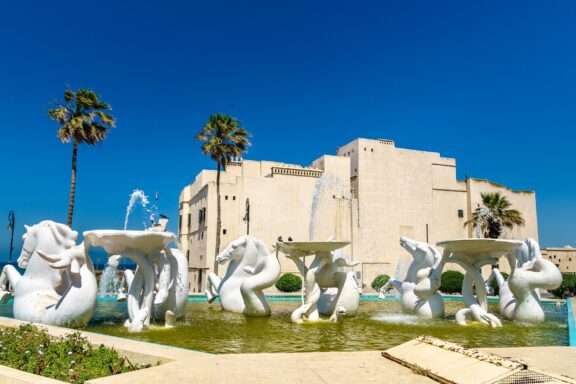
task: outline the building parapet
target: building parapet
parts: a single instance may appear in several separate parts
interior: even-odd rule
[[[271,170],[272,175],[287,175],[294,176],[313,177],[317,178],[322,177],[323,171],[319,170],[309,169],[299,169],[279,167],[272,167]]]

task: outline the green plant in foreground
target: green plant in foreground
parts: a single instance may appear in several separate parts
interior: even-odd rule
[[[302,289],[302,279],[298,276],[291,273],[287,273],[283,275],[276,281],[275,286],[279,291],[284,292],[294,292],[298,291]]]
[[[379,275],[372,281],[371,286],[375,291],[379,291],[383,285],[384,286],[389,280],[390,278],[391,277],[385,274],[380,274],[382,275]]]
[[[78,332],[71,333],[61,337],[50,336],[46,330],[29,324],[25,324],[15,328],[8,328],[0,329],[0,364],[38,375],[72,383],[83,383],[87,380],[132,371],[136,369],[145,368],[144,366],[133,366],[128,360],[113,349],[102,345],[96,347],[90,344],[87,339]]]
[[[461,272],[455,271],[447,271],[442,274],[441,279],[441,283],[440,290],[441,292],[450,294],[453,293],[461,293],[464,276]]]

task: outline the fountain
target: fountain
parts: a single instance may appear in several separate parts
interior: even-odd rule
[[[334,258],[332,252],[344,247],[350,242],[327,241],[323,242],[308,241],[310,242],[280,242],[276,243],[276,249],[284,253],[293,260],[304,278],[305,288],[305,299],[303,304],[292,313],[291,319],[293,323],[314,322],[322,320],[318,305],[324,292],[330,288],[337,288],[337,293],[330,300],[332,304],[323,307],[329,308],[330,313],[323,313],[328,317],[328,321],[334,322],[338,321],[338,316],[357,309],[357,302],[359,295],[359,291],[351,272],[344,272],[340,270],[344,267],[351,267],[355,265],[342,258]],[[309,268],[301,258],[309,255],[314,255],[314,259]]]
[[[136,272],[128,290],[128,308],[129,318],[126,323],[130,332],[140,332],[148,326],[153,315],[164,317],[167,326],[172,326],[175,318],[184,315],[187,300],[188,286],[187,260],[179,250],[167,247],[171,243],[177,240],[174,233],[151,231],[108,230],[85,231],[84,236],[87,248],[94,246],[102,247],[109,255],[119,255],[124,258],[132,259],[138,266]],[[156,282],[158,286],[155,292]]]

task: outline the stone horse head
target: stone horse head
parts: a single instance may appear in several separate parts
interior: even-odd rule
[[[14,289],[14,316],[18,319],[56,325],[86,324],[90,318],[94,307],[97,289],[93,266],[82,245],[76,246],[78,232],[71,230],[68,226],[50,221],[44,221],[32,226],[25,226],[26,232],[23,237],[23,246],[21,254],[17,261],[19,267],[26,269],[24,275],[15,282],[9,276],[10,284]]]
[[[250,275],[253,273],[249,272],[254,269],[269,252],[263,242],[251,236],[247,235],[233,241],[216,257],[216,261],[220,264],[224,264],[229,263],[226,275],[223,280],[223,284],[227,278],[238,275],[247,277],[246,272]]]
[[[442,256],[435,247],[427,243],[410,239],[405,237],[400,237],[400,245],[411,254],[413,258],[413,262],[411,263],[404,281],[409,282],[417,283],[423,279],[428,277],[432,268],[438,265]]]
[[[442,256],[435,247],[427,243],[414,240],[404,237],[400,237],[400,245],[412,255],[413,260],[408,269],[406,276],[402,282],[392,279],[391,282],[401,294],[401,303],[404,311],[428,318],[435,318],[443,316],[444,312],[444,304],[441,296],[437,291],[440,286],[440,278],[443,267]]]
[[[513,299],[507,307],[507,313],[505,315],[516,320],[528,322],[540,322],[544,321],[544,313],[540,301],[538,289],[554,289],[560,286],[562,281],[562,275],[556,266],[549,260],[543,258],[538,243],[533,239],[527,238],[522,245],[507,256],[511,266],[511,272],[507,281],[508,287],[513,295]]]
[[[246,235],[232,242],[216,257],[216,261],[221,264],[229,263],[225,276],[221,279],[211,272],[208,277],[207,294],[210,301],[219,296],[223,309],[234,312],[243,313],[254,316],[270,315],[270,310],[263,295],[262,290],[272,285],[278,277],[280,269],[276,255],[270,253],[263,242],[251,236]]]

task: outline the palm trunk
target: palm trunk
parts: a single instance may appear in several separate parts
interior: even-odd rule
[[[67,225],[72,228],[72,223],[74,207],[75,197],[76,178],[77,166],[76,164],[77,160],[77,154],[78,144],[75,138],[73,142],[72,163],[72,169],[70,185],[69,200],[68,212]]]
[[[219,253],[220,246],[221,226],[221,204],[220,187],[220,183],[221,165],[219,161],[218,163],[216,183],[217,203],[217,221],[216,226],[215,253],[215,259]],[[214,259],[214,272],[217,276],[218,272],[218,262]]]

